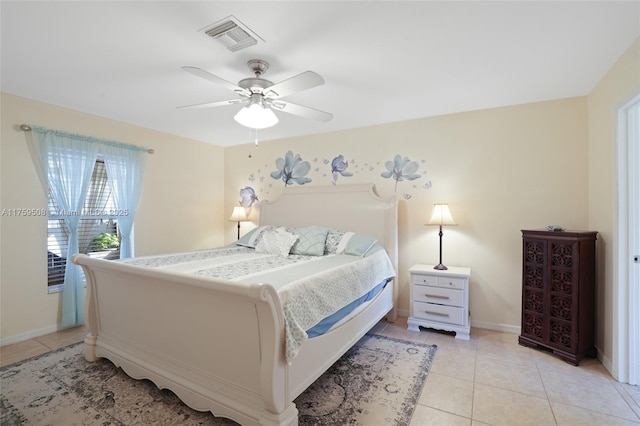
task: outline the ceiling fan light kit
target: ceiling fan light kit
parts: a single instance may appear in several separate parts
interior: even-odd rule
[[[247,62],[249,69],[254,73],[255,77],[242,79],[237,85],[196,67],[184,66],[183,70],[212,82],[223,85],[237,94],[241,98],[222,101],[217,101],[180,107],[181,108],[204,108],[222,106],[234,104],[249,104],[238,111],[234,118],[237,122],[246,127],[253,129],[262,129],[270,127],[278,123],[278,118],[272,109],[327,123],[333,118],[332,114],[326,112],[281,100],[283,97],[324,84],[324,79],[316,73],[311,71],[306,71],[288,79],[275,84],[261,77],[268,70],[269,65],[265,60],[253,59]]]
[[[234,117],[235,121],[244,126],[254,129],[263,129],[274,126],[279,121],[273,110],[264,106],[261,98],[255,94],[251,97],[259,100],[253,102],[253,98],[249,105],[240,109]]]

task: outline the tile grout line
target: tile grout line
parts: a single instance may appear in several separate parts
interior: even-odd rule
[[[551,405],[551,400],[548,393],[547,388],[543,379],[541,369],[540,371],[540,366],[538,363],[538,359],[534,356],[532,348],[528,348],[530,355],[532,358],[538,374],[538,377],[542,385],[549,408],[553,417],[554,421],[557,426],[559,423],[555,411],[552,404]]]
[[[473,383],[472,387],[471,404],[471,414],[470,423],[473,424],[474,420],[475,395],[476,391],[476,376],[477,372],[478,346],[477,348],[478,343],[476,340],[475,344],[474,359]]]
[[[629,407],[636,417],[638,422],[640,422],[640,406],[635,406],[630,403],[630,400],[634,401],[630,394],[623,388],[621,383],[612,378],[607,375],[607,378],[612,384],[617,393],[620,395],[623,400]]]

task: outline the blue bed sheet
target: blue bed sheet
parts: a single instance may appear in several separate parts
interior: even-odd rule
[[[372,299],[380,292],[384,289],[389,280],[384,280],[364,295],[322,320],[317,324],[306,331],[309,338],[315,337],[325,333],[334,325],[360,305]]]

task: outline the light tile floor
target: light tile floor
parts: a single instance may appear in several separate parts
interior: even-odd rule
[[[640,425],[640,387],[617,383],[596,359],[584,359],[577,368],[568,364],[545,351],[531,349],[518,345],[515,334],[473,328],[470,341],[457,340],[449,335],[427,330],[417,333],[406,330],[406,318],[400,318],[394,324],[381,322],[372,331],[379,334],[439,346],[438,352],[411,422],[411,426],[437,425]],[[87,333],[86,327],[77,327],[0,348],[0,367],[56,349],[81,340]]]
[[[0,347],[0,367],[8,365],[29,358],[81,341],[88,333],[88,329],[84,326],[80,326],[49,334],[6,346]]]
[[[434,425],[640,425],[640,387],[621,384],[614,380],[597,359],[583,359],[578,367],[570,365],[546,351],[519,346],[516,334],[473,328],[470,341],[456,340],[453,336],[429,330],[417,333],[406,330],[406,318],[400,318],[395,324],[379,323],[373,331],[380,334],[418,342],[438,345],[438,351],[411,423],[412,426]]]

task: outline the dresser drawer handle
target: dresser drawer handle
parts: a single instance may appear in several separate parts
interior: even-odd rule
[[[425,294],[426,297],[441,299],[450,299],[450,297],[448,296],[441,295]]]
[[[425,313],[439,316],[448,317],[449,315],[450,314],[437,312],[429,311],[425,311]]]

